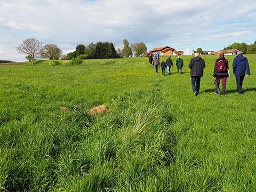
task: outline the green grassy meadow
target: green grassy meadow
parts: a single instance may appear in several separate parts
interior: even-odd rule
[[[96,60],[84,60],[81,65],[69,65],[63,61],[58,65],[54,65],[54,61],[40,61],[35,65],[28,64],[22,65],[0,65],[0,191],[100,191],[143,192],[184,191],[222,191],[229,192],[256,191],[256,75],[256,55],[245,55],[249,60],[251,71],[251,76],[245,79],[243,87],[245,94],[239,95],[236,91],[235,78],[233,74],[227,80],[227,95],[214,95],[215,86],[212,77],[214,62],[217,56],[203,56],[206,63],[205,73],[201,80],[201,87],[200,94],[196,97],[192,93],[188,64],[192,56],[182,56],[185,65],[183,69],[184,74],[178,74],[176,67],[172,67],[172,74],[165,76],[155,73],[147,58],[131,58]],[[84,111],[101,104],[109,106],[110,112],[96,115],[89,115]],[[234,56],[227,56],[231,70]],[[59,107],[66,107],[71,110],[65,112],[61,111]],[[176,60],[177,56],[172,56],[172,61]]]

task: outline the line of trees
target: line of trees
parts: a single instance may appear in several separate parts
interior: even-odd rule
[[[75,51],[71,52],[67,54],[66,59],[71,59],[79,57],[82,59],[105,59],[112,58],[129,57],[136,56],[136,57],[141,55],[147,51],[147,49],[146,45],[142,42],[138,43],[130,44],[127,39],[124,39],[123,42],[124,46],[122,50],[118,49],[119,50],[116,50],[112,42],[101,42],[95,43],[97,44],[92,43],[87,46],[86,46],[82,44],[77,45]]]
[[[75,51],[68,53],[66,58],[69,59],[71,59],[79,57],[82,59],[102,59],[117,58],[121,57],[121,55],[117,53],[117,52],[112,42],[99,42],[95,44],[93,43],[92,43],[87,46],[86,46],[82,44],[77,45]]]
[[[227,47],[223,47],[225,48],[222,50],[227,50],[236,49],[241,51],[246,54],[256,54],[256,40],[254,43],[249,45],[245,43],[239,43],[235,42]],[[201,48],[197,48],[196,52],[201,53],[203,53],[203,49]]]
[[[6,60],[0,60],[0,63],[10,63],[14,61]]]
[[[92,43],[87,46],[81,44],[77,45],[75,51],[69,53],[62,58],[71,60],[75,58],[86,59],[102,59],[115,58],[126,57],[139,56],[147,51],[147,47],[143,42],[131,44],[125,38],[123,41],[124,45],[123,49],[116,50],[112,42],[97,42],[96,44]],[[39,41],[34,38],[27,38],[17,47],[17,51],[23,53],[27,55],[25,58],[34,64],[36,59],[40,58],[52,60],[58,60],[61,56],[62,51],[57,45],[53,44],[47,44],[43,46],[44,43]]]
[[[256,54],[256,40],[253,44],[249,45],[248,45],[245,43],[239,43],[235,42],[227,47],[224,48],[224,50],[235,49],[237,49],[243,52],[243,53],[250,54]]]

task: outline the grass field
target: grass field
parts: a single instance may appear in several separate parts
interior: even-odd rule
[[[212,76],[214,62],[217,56],[203,56],[206,62],[205,73],[201,80],[201,92],[196,98],[192,93],[188,64],[192,56],[183,56],[185,65],[183,69],[184,74],[178,74],[176,68],[172,68],[172,73],[169,77],[156,74],[146,58],[134,58],[99,60],[86,60],[80,65],[69,65],[63,62],[57,65],[50,61],[39,62],[35,65],[0,66],[0,170],[0,191],[142,191],[162,191],[256,191],[256,102],[255,98],[256,92],[256,55],[246,55],[249,61],[251,70],[251,76],[245,79],[243,88],[246,93],[239,95],[236,91],[235,77],[232,73],[227,82],[227,95],[215,95]],[[110,110],[107,114],[89,115],[83,111],[100,104],[106,104]],[[234,56],[227,56],[231,68]],[[59,107],[66,107],[70,110],[66,112],[61,111]],[[177,57],[173,56],[173,62]]]

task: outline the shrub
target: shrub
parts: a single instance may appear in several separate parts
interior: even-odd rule
[[[74,58],[68,63],[71,65],[79,65],[83,63],[82,59],[79,57],[75,58]]]
[[[62,64],[61,61],[57,60],[54,60],[52,64],[53,66],[57,66]]]

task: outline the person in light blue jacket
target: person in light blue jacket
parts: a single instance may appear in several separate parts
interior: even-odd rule
[[[236,78],[237,90],[239,94],[243,94],[242,88],[243,82],[245,76],[245,74],[247,78],[248,77],[250,76],[250,69],[249,65],[248,60],[247,58],[243,56],[241,51],[238,51],[237,56],[234,58],[233,63],[233,73],[235,74]]]

